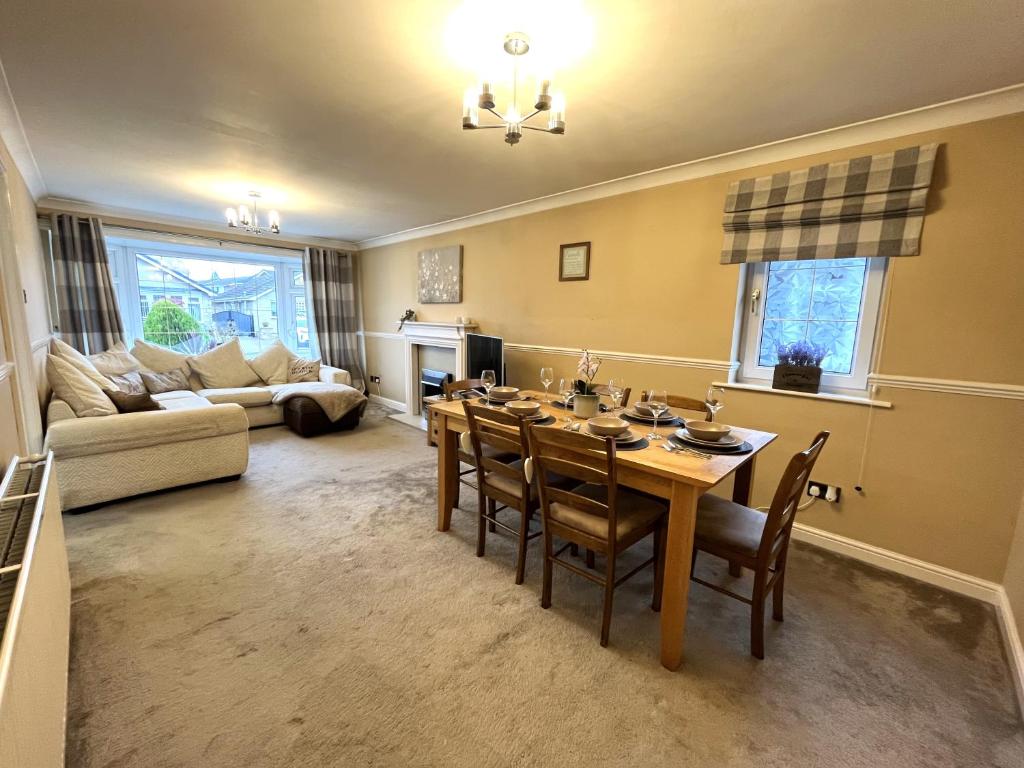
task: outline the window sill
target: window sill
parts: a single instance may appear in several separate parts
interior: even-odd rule
[[[850,395],[836,394],[826,392],[812,393],[798,392],[778,389],[774,389],[767,385],[733,382],[713,382],[713,386],[718,386],[728,389],[732,389],[819,400],[844,403],[888,409],[893,407],[891,402],[864,397]]]

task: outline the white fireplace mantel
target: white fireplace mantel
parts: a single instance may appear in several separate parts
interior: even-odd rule
[[[455,369],[453,373],[456,380],[466,378],[466,333],[474,331],[478,326],[474,323],[451,323],[406,321],[400,331],[404,338],[406,415],[421,414],[419,349],[423,346],[454,349],[455,353]]]

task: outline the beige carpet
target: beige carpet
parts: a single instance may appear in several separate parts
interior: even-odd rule
[[[785,623],[769,626],[766,662],[749,657],[744,605],[694,586],[684,669],[670,674],[657,663],[657,617],[648,609],[650,577],[640,575],[617,593],[610,648],[599,647],[600,590],[564,572],[557,575],[552,610],[538,608],[539,561],[534,550],[524,587],[513,584],[511,543],[498,539],[484,560],[473,556],[475,524],[469,512],[457,510],[451,534],[435,532],[435,458],[422,433],[396,423],[373,407],[357,432],[304,440],[279,427],[253,431],[251,468],[242,480],[146,497],[66,519],[74,590],[68,760],[71,767],[455,766],[1024,766],[1024,736],[992,608],[803,546],[791,556]],[[729,578],[702,560],[702,572]]]

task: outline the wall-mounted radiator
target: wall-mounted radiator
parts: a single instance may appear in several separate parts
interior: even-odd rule
[[[64,754],[69,636],[70,586],[58,490],[50,456],[13,459],[0,486],[0,768],[58,768],[64,764]]]

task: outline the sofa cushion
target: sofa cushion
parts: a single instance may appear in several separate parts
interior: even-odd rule
[[[316,382],[320,380],[320,372],[321,360],[310,360],[298,357],[294,357],[291,361],[289,369],[288,378],[288,383],[311,382]]]
[[[134,371],[138,371],[143,367],[140,361],[128,352],[123,342],[119,342],[105,352],[91,355],[87,358],[99,373],[107,377],[118,376]]]
[[[87,417],[113,415],[119,412],[99,384],[77,367],[57,355],[47,354],[46,370],[48,381],[56,397],[66,402],[78,417]],[[112,386],[107,380],[107,388]]]
[[[101,389],[110,387],[110,380],[97,370],[94,364],[85,355],[59,339],[52,337],[50,341],[51,354],[66,362],[89,378]]]
[[[158,402],[164,410],[188,410],[210,408],[214,406],[206,399],[197,395],[192,392],[182,393],[169,392],[151,396]]]
[[[203,354],[189,358],[189,365],[199,376],[205,389],[211,389],[248,387],[260,381],[259,377],[246,361],[237,336],[229,341]]]
[[[106,394],[112,401],[116,407],[119,413],[130,413],[160,410],[162,406],[152,398],[150,394],[146,392],[140,393],[130,393],[117,390],[107,390]]]
[[[249,365],[266,384],[271,385],[288,383],[288,376],[293,356],[290,350],[278,339],[269,347],[247,361]]]
[[[235,403],[245,407],[269,405],[272,401],[273,393],[270,389],[262,387],[238,387],[236,388],[220,388],[200,389],[197,394],[215,404],[222,403]]]
[[[149,371],[141,371],[140,375],[147,391],[151,394],[158,394],[166,392],[185,390],[190,390],[190,383],[186,374],[180,369],[175,368],[161,373]]]
[[[123,392],[131,394],[148,394],[147,388],[140,372],[138,371],[129,371],[119,375],[114,375],[108,376],[111,382],[117,390]]]
[[[190,388],[196,390],[202,387],[202,383],[198,375],[194,374],[188,362],[189,356],[185,354],[138,339],[136,339],[130,353],[141,363],[144,369],[153,372],[164,372],[177,368],[182,370],[189,379]]]

